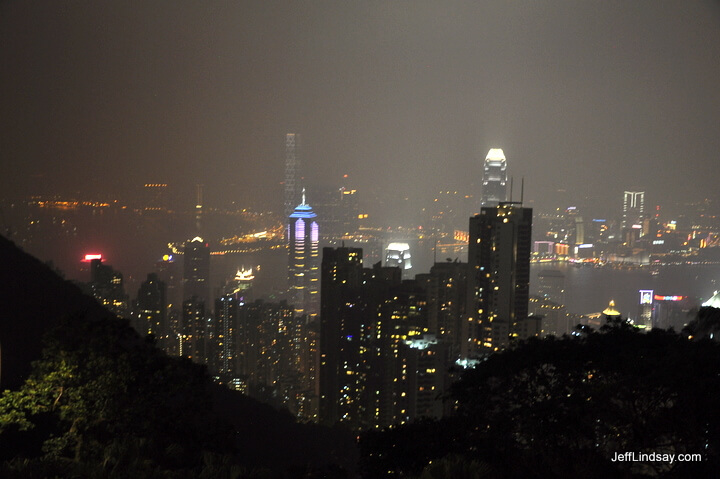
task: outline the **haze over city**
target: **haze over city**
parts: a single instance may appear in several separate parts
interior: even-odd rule
[[[489,1],[68,2],[43,0],[0,2],[0,370],[0,477],[262,477],[282,479],[499,478],[713,477],[720,465],[720,6],[719,0]]]
[[[416,204],[428,203],[439,189],[478,195],[482,159],[489,148],[503,147],[516,186],[524,176],[526,205],[546,209],[585,201],[618,211],[623,189],[646,190],[648,205],[717,197],[720,108],[720,4],[709,1],[515,2],[219,2],[210,4],[194,2],[3,2],[0,6],[0,62],[1,148],[0,185],[6,198],[42,194],[121,196],[147,182],[169,183],[190,206],[194,200],[194,184],[203,183],[207,204],[239,202],[278,206],[283,178],[284,133],[301,133],[304,173],[308,183],[337,183],[346,173],[378,224],[418,221]]]

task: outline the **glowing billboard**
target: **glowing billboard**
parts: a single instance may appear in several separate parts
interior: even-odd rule
[[[641,305],[646,304],[652,304],[653,300],[653,295],[654,291],[652,290],[641,290],[639,291],[640,295],[640,303]]]

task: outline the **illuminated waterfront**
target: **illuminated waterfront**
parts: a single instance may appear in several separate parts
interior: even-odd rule
[[[565,275],[566,303],[569,312],[582,314],[602,311],[610,299],[614,299],[623,316],[635,317],[638,310],[639,296],[638,291],[642,289],[654,290],[656,294],[689,296],[696,299],[698,305],[709,298],[715,290],[720,289],[720,265],[670,265],[666,266],[625,269],[609,267],[579,266],[563,262],[531,264],[531,294],[537,294],[538,288],[537,276],[540,271],[552,269],[561,271]]]

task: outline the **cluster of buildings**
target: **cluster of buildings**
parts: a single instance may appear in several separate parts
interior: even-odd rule
[[[155,335],[159,346],[170,353],[205,364],[218,381],[251,395],[283,406],[302,419],[360,429],[387,427],[422,417],[440,417],[446,412],[441,397],[459,369],[533,335],[567,335],[579,321],[564,309],[564,277],[551,269],[540,274],[540,296],[530,297],[530,260],[596,258],[599,251],[632,259],[660,241],[676,237],[669,225],[646,213],[643,191],[625,191],[622,221],[587,220],[576,207],[538,218],[521,202],[509,201],[507,163],[502,149],[491,149],[485,158],[479,212],[466,220],[467,230],[454,235],[467,251],[467,260],[434,261],[428,271],[410,277],[411,261],[409,243],[393,240],[381,256],[365,252],[357,240],[360,217],[355,190],[341,188],[316,189],[310,197],[300,179],[299,135],[286,135],[285,234],[288,257],[286,294],[270,301],[253,298],[253,270],[242,268],[219,289],[210,284],[210,246],[200,235],[183,243],[181,264],[168,255],[139,288],[136,301],[130,304],[122,286],[122,276],[98,258],[91,259],[89,292],[118,314],[132,317],[138,332]],[[654,306],[639,313],[651,325],[664,325],[680,298],[661,297],[651,292],[647,298]],[[202,205],[198,196],[197,227],[202,228]],[[542,232],[533,239],[534,220]],[[437,216],[439,226],[447,217]]]
[[[645,191],[623,191],[622,202],[622,216],[618,220],[591,215],[580,207],[572,206],[549,213],[542,213],[535,218],[535,237],[533,249],[534,256],[540,260],[568,260],[586,262],[624,263],[630,265],[648,265],[654,263],[672,263],[687,257],[712,255],[714,247],[720,245],[720,217],[710,213],[707,202],[686,205],[681,211],[668,215],[657,206],[651,210],[646,207]]]

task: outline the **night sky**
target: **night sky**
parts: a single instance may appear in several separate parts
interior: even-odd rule
[[[53,1],[5,1],[0,3],[0,185],[6,196],[39,193],[123,194],[146,182],[167,182],[193,195],[192,184],[205,183],[209,198],[228,202],[249,194],[268,201],[280,197],[284,171],[284,133],[301,133],[308,182],[334,183],[345,173],[367,197],[390,188],[398,197],[420,199],[442,188],[478,193],[481,162],[490,147],[504,148],[511,176],[525,178],[525,199],[540,207],[590,194],[619,211],[623,189],[645,189],[649,202],[720,196],[720,3],[715,1],[631,1],[313,2]]]

